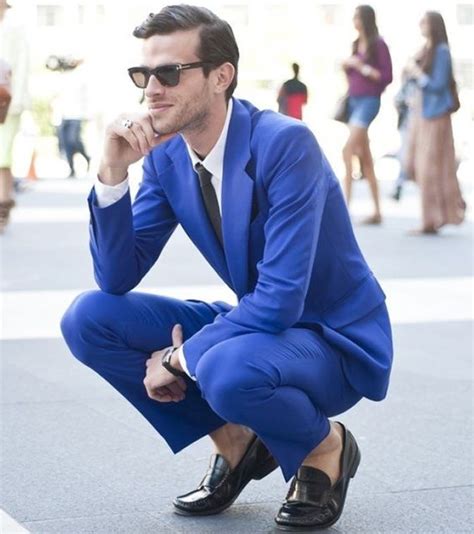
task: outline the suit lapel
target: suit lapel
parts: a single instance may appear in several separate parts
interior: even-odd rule
[[[166,151],[172,159],[174,164],[173,176],[167,182],[167,191],[170,201],[180,223],[185,231],[212,266],[216,269],[228,285],[232,286],[223,250],[208,218],[201,194],[198,177],[193,169],[192,164],[185,146],[184,140],[180,138]]]
[[[251,215],[254,183],[245,170],[247,164],[250,158],[250,137],[251,125],[249,112],[238,100],[234,99],[233,104],[233,110],[226,143],[222,187],[222,220],[225,254],[234,290],[240,299],[248,290],[248,270],[249,228]]]
[[[235,292],[240,299],[248,290],[249,227],[251,218],[254,183],[245,170],[250,158],[250,144],[251,122],[250,113],[239,100],[234,99],[232,115],[229,127],[225,149],[222,186],[222,225],[224,244],[223,250],[208,218],[201,194],[197,176],[193,169],[184,141],[181,137],[171,142],[166,151],[174,164],[172,175],[166,181],[167,192],[178,219],[186,232],[206,258],[220,274],[225,281]]]

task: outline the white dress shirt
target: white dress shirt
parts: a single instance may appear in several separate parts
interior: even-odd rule
[[[233,101],[231,97],[228,104],[227,113],[223,129],[217,142],[203,161],[198,156],[185,140],[186,147],[195,171],[197,165],[201,164],[212,174],[211,183],[215,190],[221,215],[222,215],[222,187],[224,160],[225,150],[228,132],[233,106]],[[122,198],[127,192],[129,188],[129,181],[128,176],[119,184],[112,186],[102,183],[98,175],[94,185],[97,203],[100,208],[105,208],[113,204]],[[183,369],[189,376],[195,380],[190,374],[187,367],[183,349],[181,346],[178,353],[179,360]]]

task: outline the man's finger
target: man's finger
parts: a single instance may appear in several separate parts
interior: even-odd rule
[[[147,116],[140,124],[146,136],[150,149],[154,148],[160,144],[165,142],[177,135],[176,133],[164,134],[160,134],[153,129],[152,120],[150,116]]]
[[[154,137],[151,144],[152,147],[158,146],[160,144],[167,141],[172,138],[176,136],[178,134],[172,133],[171,134],[167,134],[163,135],[159,134]]]
[[[153,393],[158,395],[159,396],[172,396],[174,395],[173,391],[169,388],[169,385],[165,386],[161,386],[153,389]]]
[[[174,402],[178,402],[184,400],[185,396],[184,392],[182,391],[176,383],[172,383],[167,386],[169,394]]]
[[[140,145],[139,144],[138,140],[134,134],[130,129],[123,126],[120,126],[121,130],[120,134],[129,144],[135,152],[140,153],[141,153]]]
[[[150,149],[155,146],[155,142],[157,135],[153,129],[152,123],[152,119],[149,115],[142,118],[144,119],[140,121],[140,125],[146,137],[147,142]]]
[[[177,382],[173,382],[167,386],[170,392],[176,397],[180,398],[184,398],[184,393],[182,389],[178,383]]]
[[[172,334],[172,338],[173,346],[177,347],[182,345],[183,343],[183,332],[181,324],[177,324],[173,327]]]
[[[181,392],[177,394],[169,385],[160,387],[153,390],[152,394],[153,398],[162,402],[177,402],[185,398]]]
[[[164,387],[155,388],[147,387],[146,390],[149,397],[155,400],[157,400],[161,402],[169,402],[172,400],[172,396],[168,389]]]
[[[177,377],[176,380],[176,382],[179,386],[182,391],[186,391],[187,387],[187,383],[185,379],[181,377]]]
[[[169,395],[167,395],[159,396],[155,394],[151,394],[150,397],[151,398],[159,402],[172,402],[173,400],[171,396]]]
[[[142,123],[138,121],[134,121],[131,127],[127,128],[130,135],[134,136],[139,147],[139,151],[144,155],[145,155],[151,150],[151,146],[149,144],[145,133],[142,126]]]

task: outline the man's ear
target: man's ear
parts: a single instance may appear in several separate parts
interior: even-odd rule
[[[234,78],[235,74],[235,68],[231,63],[227,62],[218,67],[213,71],[214,79],[214,88],[216,93],[224,93],[231,84]]]

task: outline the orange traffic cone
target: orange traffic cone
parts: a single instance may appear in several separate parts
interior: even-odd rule
[[[35,163],[36,159],[36,150],[33,150],[33,151],[28,172],[26,177],[28,180],[35,181],[39,178],[38,177],[36,173]]]

